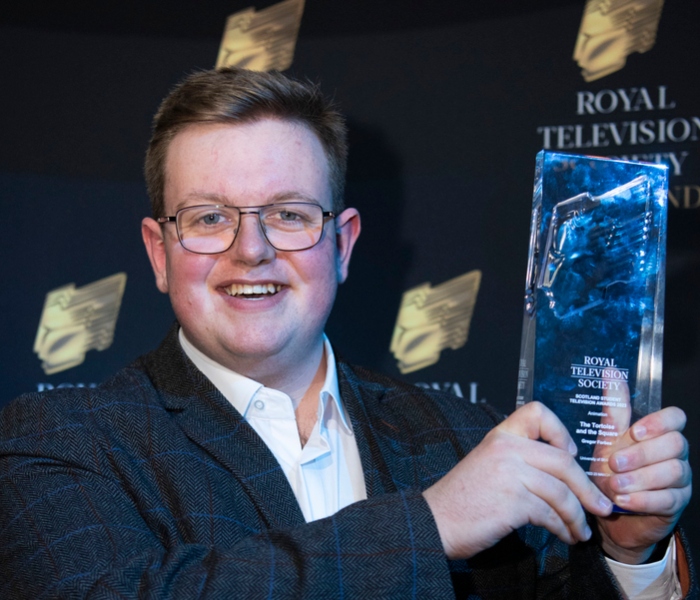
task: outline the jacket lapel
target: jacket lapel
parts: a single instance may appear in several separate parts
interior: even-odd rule
[[[381,385],[359,378],[347,363],[339,361],[338,366],[339,389],[346,410],[352,423],[353,429],[358,446],[364,472],[365,484],[368,498],[396,491],[396,487],[392,479],[390,468],[386,461],[385,454],[381,449],[376,434],[378,423],[381,413],[379,405],[385,393],[385,388]]]
[[[179,325],[175,323],[159,348],[146,358],[149,374],[165,405],[189,439],[203,449],[232,474],[249,495],[270,528],[291,527],[305,522],[297,501],[280,465],[266,445],[253,429],[185,355],[178,340]],[[346,363],[339,361],[338,366],[339,386],[341,397],[353,426],[363,468],[367,495],[372,497],[397,490],[386,457],[391,455],[380,448],[377,431],[391,427],[389,414],[382,421],[381,401],[387,391],[382,384],[358,376]]]
[[[186,356],[182,350],[177,337],[179,326],[175,324],[159,349],[148,356],[148,367],[149,373],[166,406],[190,440],[202,448],[232,474],[249,495],[269,527],[273,528],[294,526],[305,522],[297,501],[280,465],[266,445],[254,430]]]

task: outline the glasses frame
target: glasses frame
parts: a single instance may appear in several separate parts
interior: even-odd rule
[[[220,254],[229,250],[234,244],[239,232],[241,217],[246,214],[256,214],[260,229],[267,243],[273,248],[278,251],[285,252],[296,252],[310,249],[317,245],[323,238],[326,222],[330,219],[335,219],[338,215],[332,211],[324,211],[322,206],[316,203],[299,201],[300,202],[287,202],[245,207],[241,208],[236,206],[221,204],[207,204],[183,207],[176,212],[174,216],[169,216],[159,217],[155,220],[160,224],[163,225],[169,222],[175,223],[179,242],[186,251],[196,254],[207,255],[211,255]],[[317,241],[309,246],[292,250],[281,249],[274,245],[268,237],[266,229],[261,219],[260,210],[272,207],[278,207],[289,205],[301,205],[316,206],[321,209],[322,217],[321,232]],[[181,212],[196,208],[225,208],[238,210],[239,216],[239,226],[235,231],[230,245],[226,248],[217,252],[200,252],[189,249],[185,244],[182,238],[178,217]]]

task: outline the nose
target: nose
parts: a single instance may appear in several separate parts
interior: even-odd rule
[[[237,233],[233,244],[229,252],[233,254],[236,259],[247,264],[255,265],[272,260],[275,256],[275,250],[268,242],[262,230],[262,226],[257,212],[241,212]]]

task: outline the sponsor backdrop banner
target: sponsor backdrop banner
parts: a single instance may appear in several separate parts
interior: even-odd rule
[[[399,33],[307,39],[303,29],[303,2],[289,0],[272,9],[243,11],[223,25],[223,40],[118,37],[4,28],[0,37],[0,67],[4,81],[0,114],[0,196],[2,213],[0,318],[2,325],[0,406],[23,392],[70,386],[92,386],[159,342],[173,318],[167,298],[157,292],[140,237],[140,220],[149,209],[140,171],[152,115],[165,92],[185,73],[219,63],[236,64],[236,51],[251,65],[278,65],[299,76],[320,80],[325,91],[335,96],[349,118],[351,149],[347,203],[360,208],[364,226],[347,282],[342,288],[327,330],[340,355],[419,385],[448,390],[470,402],[489,401],[506,413],[514,409],[535,157],[540,149],[660,162],[670,167],[663,401],[686,409],[692,462],[698,470],[697,431],[700,425],[700,91],[694,69],[700,54],[700,3],[687,1],[629,2],[610,11],[599,1],[507,18]],[[700,514],[694,501],[683,520],[697,554],[700,550]]]

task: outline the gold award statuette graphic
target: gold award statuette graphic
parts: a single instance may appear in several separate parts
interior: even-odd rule
[[[72,283],[53,290],[47,294],[34,345],[34,351],[42,361],[42,368],[48,376],[82,364],[89,349],[103,350],[112,345],[116,323],[127,278],[126,273],[118,273],[79,288]]]
[[[481,281],[481,271],[474,270],[432,288],[429,282],[404,292],[391,341],[390,350],[396,359],[401,373],[406,374],[426,367],[438,362],[442,350],[446,348],[458,349],[465,345]]]
[[[225,28],[216,64],[217,69],[225,67],[240,67],[259,71],[284,70],[291,66],[304,6],[304,0],[286,0],[258,12],[253,8],[247,8],[228,17]]]
[[[663,6],[663,0],[588,0],[581,23],[573,57],[581,68],[585,81],[589,82],[599,79],[619,70],[625,66],[627,56],[634,52],[643,53],[654,47],[659,22]]]

